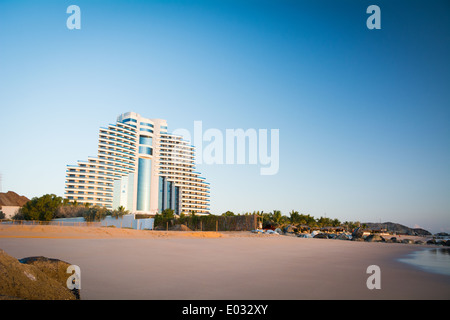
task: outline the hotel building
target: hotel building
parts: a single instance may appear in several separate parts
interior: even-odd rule
[[[199,214],[209,214],[209,183],[195,171],[195,151],[193,146],[179,136],[168,133],[166,121],[161,119],[148,119],[132,111],[119,116],[116,123],[100,128],[99,133],[98,153],[97,157],[90,157],[85,161],[78,161],[77,165],[67,165],[64,198],[83,204],[87,203],[113,209],[123,206],[132,213],[138,213],[157,214],[168,208],[173,209],[175,214],[188,214],[192,212]]]

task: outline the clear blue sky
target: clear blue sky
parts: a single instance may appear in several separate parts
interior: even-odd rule
[[[419,226],[434,232],[450,230],[450,26],[448,1],[214,1],[37,1],[1,0],[0,5],[0,116],[2,192],[12,190],[29,198],[47,193],[64,194],[65,166],[97,154],[98,128],[114,122],[119,114],[132,110],[146,117],[167,119],[170,130],[181,128],[192,129],[194,120],[202,120],[204,128],[280,129],[280,169],[277,175],[261,176],[256,165],[202,165],[198,168],[211,184],[211,213],[281,210],[286,215],[293,209],[306,214],[363,222],[393,221],[410,226]],[[381,8],[381,30],[366,29],[367,7],[373,3]],[[81,10],[81,31],[66,28],[67,6],[77,4]]]

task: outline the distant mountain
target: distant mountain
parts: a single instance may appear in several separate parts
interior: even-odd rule
[[[5,206],[19,206],[21,207],[30,200],[27,197],[18,195],[18,194],[12,191],[8,191],[7,193],[0,193],[0,207]]]
[[[397,223],[389,222],[379,223],[375,223],[365,222],[368,228],[375,230],[381,229],[385,229],[390,232],[395,232],[399,234],[416,235],[421,236],[425,236],[432,235],[430,232],[421,228],[410,228],[406,226]]]

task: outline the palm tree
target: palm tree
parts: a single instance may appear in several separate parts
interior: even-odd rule
[[[117,210],[112,211],[111,216],[115,217],[117,219],[120,217],[129,213],[129,211],[124,208],[126,207],[120,206],[116,209]]]
[[[290,217],[289,219],[291,223],[298,223],[300,219],[299,220],[300,216],[298,212],[299,211],[295,211],[293,209],[290,213]]]
[[[332,220],[332,225],[333,227],[337,227],[341,225],[341,223],[337,218]]]
[[[281,224],[282,220],[282,216],[281,211],[277,210],[274,210],[272,216],[272,220],[276,226],[279,226]]]

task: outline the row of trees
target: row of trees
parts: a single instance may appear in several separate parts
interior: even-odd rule
[[[58,218],[84,217],[85,221],[99,221],[103,219],[107,216],[118,218],[129,212],[122,206],[114,210],[110,210],[106,208],[87,204],[79,204],[75,201],[73,202],[53,194],[47,194],[40,197],[34,197],[23,206],[13,218],[17,220],[34,220],[49,221]],[[293,210],[289,212],[289,216],[282,214],[280,210],[273,210],[272,212],[266,213],[262,211],[247,212],[242,215],[255,215],[260,218],[264,227],[270,226],[281,228],[288,225],[300,225],[312,228],[333,227],[343,226],[349,230],[351,230],[360,225],[359,222],[346,221],[342,222],[337,219],[333,219],[325,217],[316,218],[308,214],[303,214]],[[173,209],[166,209],[155,216],[155,226],[159,226],[171,223],[183,224],[188,221],[195,224],[201,218],[193,212],[187,215],[175,216]],[[228,217],[241,215],[228,211],[221,215]],[[216,216],[210,215],[214,218]]]
[[[48,221],[59,218],[65,218],[82,217],[89,222],[102,220],[107,216],[118,218],[129,212],[122,206],[114,210],[110,210],[103,207],[86,204],[81,205],[76,202],[71,202],[53,194],[47,194],[40,197],[34,197],[23,206],[12,218],[16,220],[33,220]]]
[[[342,227],[348,230],[352,230],[360,226],[365,227],[364,223],[361,225],[359,221],[348,221],[342,222],[338,219],[334,219],[322,216],[317,218],[308,214],[303,214],[294,210],[290,211],[288,216],[282,214],[280,210],[274,210],[268,213],[261,211],[246,212],[242,214],[236,214],[229,210],[220,215],[225,217],[242,216],[246,216],[255,215],[261,219],[263,227],[267,227],[282,228],[290,225],[308,227],[312,229],[316,228],[331,227]],[[155,216],[155,226],[161,226],[165,227],[168,222],[170,225],[177,224],[196,223],[202,220],[204,224],[207,223],[208,217],[196,215],[194,211],[187,215],[182,214],[178,218],[171,209],[167,209]],[[211,218],[218,217],[214,215],[210,215]]]
[[[180,216],[174,215],[174,210],[170,209],[166,209],[159,213],[154,216],[155,221],[154,222],[155,227],[161,227],[165,228],[168,222],[169,226],[171,226],[175,224],[196,225],[201,221],[205,223],[208,222],[208,217],[217,217],[213,215],[204,216],[196,215],[194,211],[186,215],[182,212]]]
[[[175,227],[177,230],[187,230],[180,227],[183,225],[188,228],[188,230],[217,231],[235,231],[252,230],[256,228],[259,217],[255,215],[244,215],[232,216],[207,214],[209,215],[197,215],[193,210],[188,214],[174,215],[173,210],[167,209],[158,214],[156,214],[154,224],[155,229],[163,229]]]
[[[271,226],[276,227],[283,227],[289,225],[299,225],[306,226],[310,228],[335,227],[341,226],[347,228],[345,229],[351,230],[361,225],[359,221],[348,221],[342,222],[338,219],[333,219],[326,217],[320,216],[322,217],[316,218],[308,214],[304,214],[297,212],[299,211],[292,210],[289,212],[289,216],[282,214],[280,210],[273,210],[272,212],[266,213],[262,211],[247,212],[242,215],[256,215],[262,218],[263,227]],[[235,216],[237,215],[230,211],[227,211],[221,215],[224,216]]]

